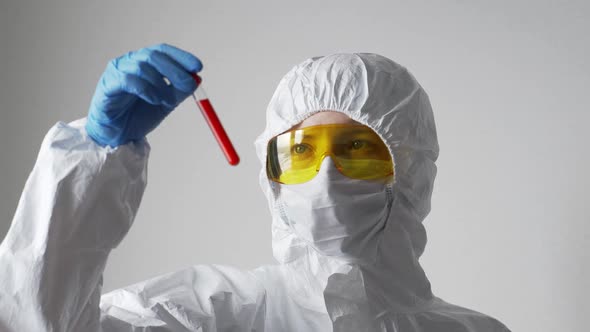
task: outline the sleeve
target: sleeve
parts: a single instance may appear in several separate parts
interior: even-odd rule
[[[103,295],[100,306],[102,331],[151,332],[213,332],[264,331],[266,312],[266,293],[261,283],[252,272],[244,272],[232,267],[213,265],[199,265],[146,281]]]
[[[35,165],[27,181],[10,228],[0,248],[0,331],[11,332],[34,331],[99,331],[100,321],[100,311],[99,306],[103,271],[110,251],[118,245],[130,228],[141,200],[145,188],[149,147],[146,141],[126,144],[117,148],[101,147],[88,137],[83,129],[85,119],[70,124],[58,123],[48,132],[43,142]]]

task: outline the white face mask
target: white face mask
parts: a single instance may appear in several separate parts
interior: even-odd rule
[[[351,262],[359,262],[370,263],[375,259],[378,242],[385,225],[391,201],[391,193],[386,184],[382,182],[375,182],[348,178],[339,172],[330,157],[326,157],[323,161],[318,174],[311,180],[302,184],[290,185],[280,184],[279,202],[282,217],[293,230],[295,234],[323,255],[343,258]]]

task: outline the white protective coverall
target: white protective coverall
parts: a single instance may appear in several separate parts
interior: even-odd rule
[[[90,332],[223,331],[379,331],[464,332],[509,331],[502,323],[486,315],[445,302],[432,294],[430,284],[418,261],[427,241],[422,222],[429,212],[438,152],[438,145],[432,110],[426,93],[405,68],[386,58],[373,54],[336,54],[307,60],[292,69],[280,82],[267,110],[267,127],[255,143],[262,166],[260,181],[271,210],[273,250],[278,264],[245,271],[226,266],[200,265],[151,279],[101,296],[102,274],[110,251],[117,246],[131,227],[145,187],[149,147],[145,140],[116,148],[100,147],[85,134],[82,120],[68,124],[58,123],[48,133],[42,144],[37,161],[25,187],[10,229],[0,248],[0,332],[82,331]],[[378,210],[366,211],[360,208],[347,217],[358,223],[371,225],[353,236],[355,251],[345,252],[351,246],[329,246],[329,254],[313,240],[322,226],[314,220],[294,225],[280,199],[281,187],[268,179],[264,168],[267,140],[317,112],[325,110],[341,112],[375,130],[391,151],[395,164],[396,182],[384,189],[386,199]],[[324,208],[337,207],[342,196],[325,194]],[[335,227],[339,239],[346,241],[348,227]],[[324,182],[322,176],[326,158],[317,177]],[[338,226],[339,220],[330,220],[329,224]],[[307,211],[313,220],[315,211]]]

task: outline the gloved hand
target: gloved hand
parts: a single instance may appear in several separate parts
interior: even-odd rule
[[[115,147],[136,140],[140,140],[159,125],[162,121],[173,109],[194,92],[197,86],[190,72],[198,72],[203,68],[200,60],[189,53],[167,44],[160,44],[131,52],[110,61],[100,79],[91,102],[86,128],[88,135],[99,144],[103,146],[108,145]],[[170,82],[165,82],[164,77]]]

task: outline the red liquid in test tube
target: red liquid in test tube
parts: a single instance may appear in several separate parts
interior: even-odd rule
[[[226,158],[230,165],[237,165],[240,160],[238,155],[235,149],[223,127],[210,101],[201,85],[202,78],[195,73],[191,73],[191,74],[199,86],[193,96],[204,117],[215,137]]]

